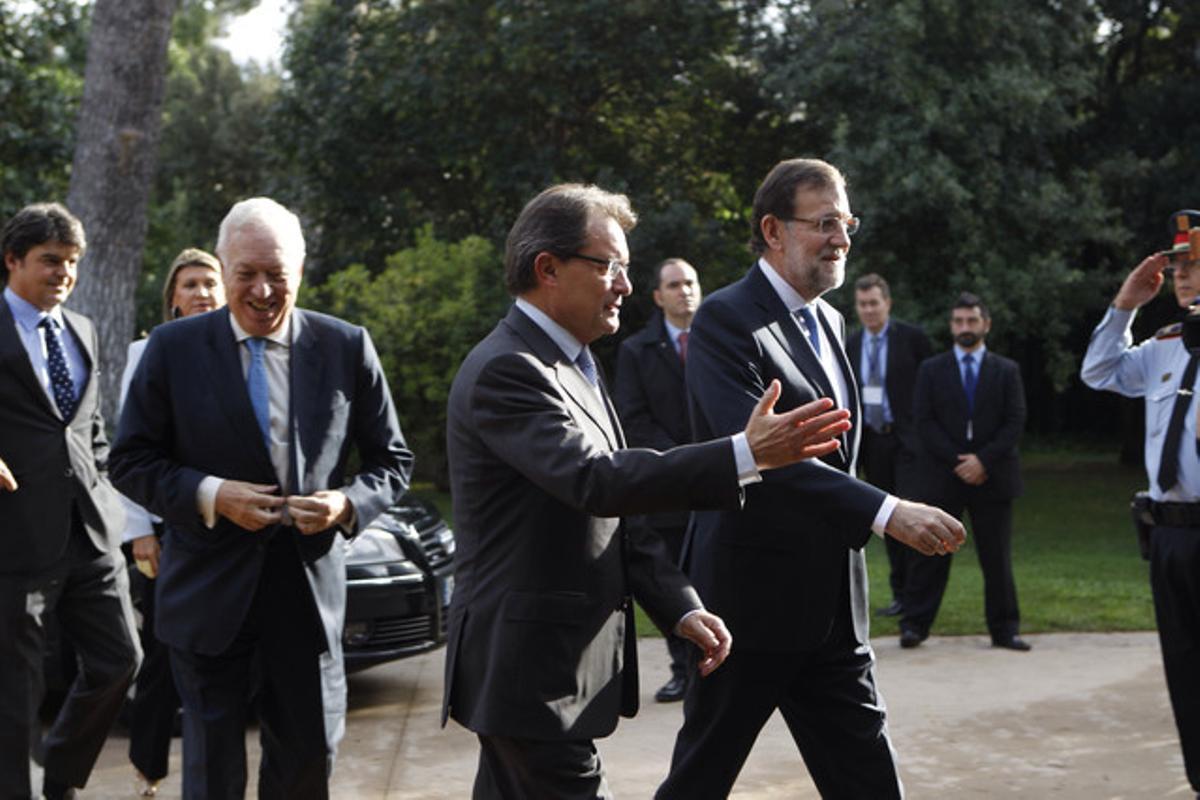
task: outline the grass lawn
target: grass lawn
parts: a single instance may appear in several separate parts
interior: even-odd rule
[[[1155,628],[1146,565],[1138,555],[1128,509],[1129,496],[1146,483],[1142,469],[1117,465],[1112,454],[1054,450],[1023,453],[1026,492],[1014,505],[1013,562],[1022,617],[1021,632],[1149,630]],[[984,634],[982,577],[969,532],[967,545],[955,555],[948,588],[932,632],[936,634]],[[891,600],[887,580],[888,565],[883,542],[873,538],[866,548],[873,610]],[[449,496],[418,485],[413,491],[432,500],[449,517]],[[871,622],[873,635],[897,634],[897,620],[873,617]],[[639,634],[655,636],[658,632],[639,609]]]

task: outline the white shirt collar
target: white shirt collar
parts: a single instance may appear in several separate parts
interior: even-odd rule
[[[569,332],[551,318],[543,310],[519,296],[515,301],[515,306],[533,321],[541,330],[547,334],[563,353],[570,362],[574,363],[584,346]]]
[[[292,316],[290,312],[284,324],[264,338],[275,343],[286,347],[290,346],[291,340]],[[239,344],[252,336],[239,325],[231,311],[228,317],[236,340]]]
[[[969,353],[974,357],[976,365],[981,363],[986,352],[986,346],[985,344],[974,350]],[[957,362],[961,365],[963,359],[969,352],[955,343],[954,348]]]
[[[811,305],[816,308],[817,300],[810,303],[803,298],[765,259],[760,258],[757,263],[759,267],[790,313],[795,313],[798,309]]]

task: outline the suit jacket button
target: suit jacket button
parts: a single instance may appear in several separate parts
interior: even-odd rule
[[[74,471],[72,467],[67,467],[64,472],[64,476],[67,478],[72,478],[74,475]]]

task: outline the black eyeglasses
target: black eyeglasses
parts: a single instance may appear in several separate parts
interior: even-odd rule
[[[796,217],[784,217],[783,220],[802,222],[812,225],[819,234],[829,236],[843,229],[848,236],[854,236],[858,231],[862,220],[856,216],[844,216],[830,215],[815,219]]]
[[[617,259],[613,258],[602,258],[576,253],[564,255],[564,259],[576,258],[604,266],[602,273],[605,278],[609,280],[615,280],[618,274],[623,270],[627,276],[631,265],[623,263]]]

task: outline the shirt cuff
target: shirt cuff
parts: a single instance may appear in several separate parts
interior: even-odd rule
[[[215,506],[217,494],[225,479],[214,476],[206,476],[199,484],[196,495],[197,511],[201,516],[206,527],[211,529],[215,526],[217,516]]]
[[[678,635],[685,621],[692,616],[704,610],[703,608],[696,608],[685,613],[676,624],[672,632]]]
[[[888,493],[876,514],[873,522],[871,526],[871,530],[882,538],[885,538],[885,528],[892,514],[899,502],[899,498]]]
[[[744,486],[755,483],[760,482],[762,478],[756,464],[746,436],[744,431],[733,435],[731,439],[734,451],[739,486]]]

